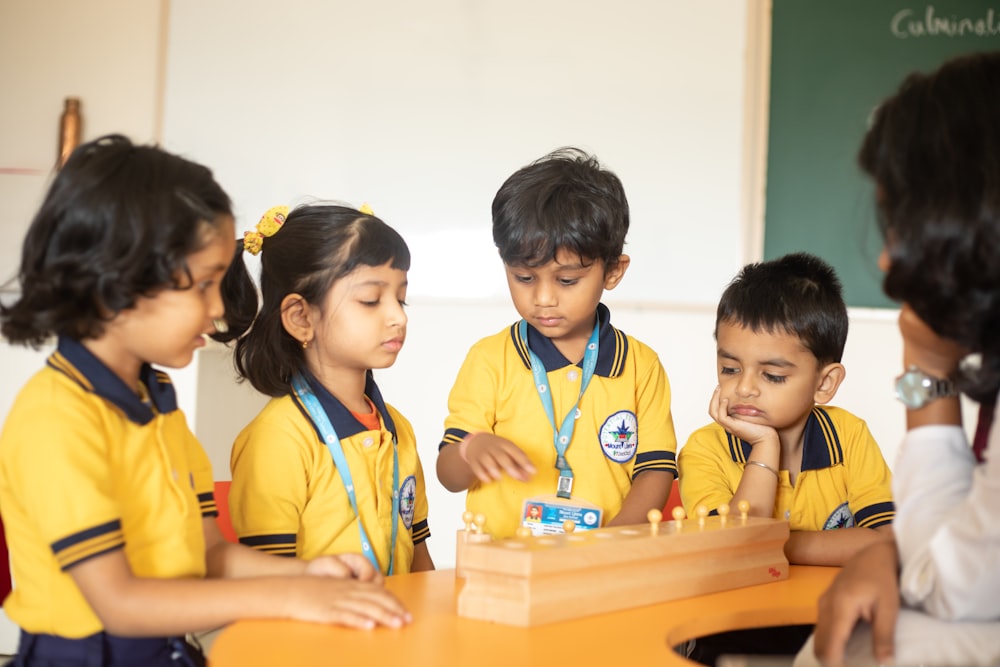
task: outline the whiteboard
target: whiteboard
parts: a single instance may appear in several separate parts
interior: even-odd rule
[[[729,0],[637,0],[619,4],[586,0],[428,0],[424,2],[285,0],[278,2],[171,0],[167,51],[163,145],[209,165],[235,202],[238,230],[249,229],[269,206],[321,199],[371,204],[375,212],[404,236],[413,252],[409,298],[506,298],[506,284],[491,236],[490,205],[497,189],[512,172],[555,148],[573,144],[591,152],[622,179],[632,210],[626,249],[633,261],[623,282],[609,297],[635,303],[713,303],[744,261],[744,236],[741,205],[746,6]]]

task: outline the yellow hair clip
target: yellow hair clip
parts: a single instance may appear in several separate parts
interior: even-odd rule
[[[244,235],[243,246],[245,250],[253,255],[257,255],[261,251],[264,238],[272,236],[279,230],[285,221],[289,211],[289,207],[285,206],[275,206],[266,211],[256,226],[254,230],[245,232]]]
[[[359,212],[367,215],[374,216],[373,210],[367,202],[362,204],[359,208]]]

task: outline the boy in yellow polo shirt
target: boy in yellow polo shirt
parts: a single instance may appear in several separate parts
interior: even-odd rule
[[[620,180],[591,156],[576,149],[562,149],[518,170],[502,185],[493,202],[493,235],[505,268],[512,301],[523,320],[474,344],[461,368],[449,398],[449,411],[437,463],[438,478],[450,491],[468,490],[466,508],[487,517],[486,531],[499,538],[511,536],[522,524],[534,532],[558,531],[567,516],[581,528],[645,522],[647,510],[663,508],[676,474],[676,446],[667,377],[655,351],[612,326],[608,309],[600,303],[602,295],[619,284],[630,262],[622,252],[629,223],[628,203]]]
[[[720,504],[749,500],[752,515],[787,519],[792,532],[785,551],[791,563],[838,566],[861,547],[890,534],[894,513],[890,485],[891,475],[878,446],[862,420],[840,408],[829,406],[846,373],[840,362],[848,330],[848,316],[835,271],[817,257],[798,252],[772,261],[747,265],[725,291],[718,306],[716,327],[718,384],[708,410],[715,421],[692,434],[679,455],[681,499],[689,513],[702,504],[714,512]]]
[[[714,422],[694,432],[679,453],[681,499],[689,515],[701,504],[715,514],[719,505],[750,501],[752,515],[789,520],[791,534],[784,551],[792,564],[841,565],[858,550],[875,541],[890,538],[894,508],[890,489],[891,474],[865,422],[843,409],[828,406],[846,375],[841,360],[848,330],[848,316],[835,270],[817,257],[800,252],[766,262],[746,265],[723,293],[717,311],[716,327],[718,384],[708,407]],[[790,626],[781,630],[741,631],[697,639],[691,658],[710,665],[720,653],[794,654],[808,636],[812,626]]]

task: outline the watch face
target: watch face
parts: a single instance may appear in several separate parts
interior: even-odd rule
[[[930,389],[932,382],[928,376],[917,370],[909,370],[897,379],[896,388],[897,397],[908,407],[916,409],[924,406],[930,398]]]

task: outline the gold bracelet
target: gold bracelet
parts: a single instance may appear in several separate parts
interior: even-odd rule
[[[772,467],[762,462],[754,460],[749,460],[745,463],[748,465],[755,465],[763,468],[774,474],[777,478],[781,479],[780,478],[779,472]]]

